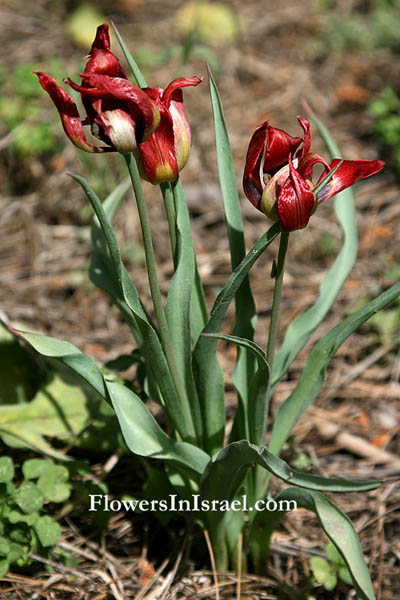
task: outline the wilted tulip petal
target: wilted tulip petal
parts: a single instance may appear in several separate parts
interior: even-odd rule
[[[372,161],[364,160],[353,161],[343,160],[341,164],[333,175],[330,181],[319,190],[317,194],[318,204],[336,195],[343,190],[351,186],[359,179],[367,178],[379,172],[384,167],[384,162],[379,160]],[[330,171],[341,161],[338,159],[334,159],[329,166]]]
[[[381,161],[350,161],[335,159],[329,164],[320,156],[311,152],[310,122],[301,116],[297,118],[304,132],[304,139],[291,137],[283,131],[272,127],[266,122],[258,127],[250,140],[244,172],[243,183],[244,192],[252,204],[274,221],[280,219],[284,231],[289,232],[306,227],[311,216],[320,203],[352,185],[359,179],[369,177],[379,172],[385,164]],[[316,164],[323,165],[323,172],[317,183],[313,183],[313,170]],[[328,175],[328,181],[314,193],[312,189]]]
[[[89,59],[84,72],[82,85],[78,85],[69,79],[65,81],[74,89],[80,92],[82,101],[87,115],[81,120],[75,103],[68,93],[56,84],[54,79],[43,73],[37,73],[42,86],[49,94],[58,109],[66,134],[77,147],[89,152],[117,151],[124,154],[132,152],[136,149],[137,145],[150,136],[159,124],[160,116],[157,107],[145,92],[127,80],[125,73],[117,58],[110,50],[108,26],[103,23],[98,29],[88,57]],[[92,134],[107,146],[96,147],[87,140],[83,130],[83,125],[90,125]]]
[[[158,88],[141,89],[129,81],[116,56],[111,52],[108,25],[104,24],[97,28],[96,36],[89,53],[85,71],[81,76],[83,80],[80,85],[67,78],[65,82],[81,94],[82,103],[86,111],[86,116],[81,120],[76,106],[72,98],[49,76],[43,73],[38,73],[41,85],[49,94],[58,109],[67,136],[80,148],[89,152],[117,151],[123,154],[135,152],[139,168],[143,177],[154,184],[174,180],[187,161],[191,143],[191,132],[184,108],[181,88],[198,85],[201,80],[197,77],[176,79],[169,84],[165,90]],[[97,148],[87,140],[83,130],[83,125],[90,125],[92,134],[106,145]]]
[[[119,114],[124,113],[139,121],[140,131],[137,132],[140,137],[140,141],[145,140],[149,137],[158,126],[160,119],[160,115],[156,105],[142,89],[136,86],[127,80],[117,77],[111,77],[107,75],[89,74],[81,74],[85,85],[79,85],[68,79],[66,81],[72,88],[81,93],[83,97],[90,97],[102,100],[105,107],[107,105],[107,100],[116,101],[113,105],[114,109],[120,111]],[[137,148],[135,144],[131,151]]]
[[[263,187],[262,175],[271,175],[284,165],[288,163],[288,156],[294,153],[303,140],[300,138],[294,138],[282,130],[271,127],[267,121],[257,127],[252,137],[248,149],[243,180],[243,185],[245,193],[248,198],[256,208],[259,208],[260,201],[263,193]]]
[[[282,225],[283,230],[287,232],[297,230],[306,227],[314,209],[315,202],[313,193],[309,185],[298,172],[294,167],[290,157],[289,158],[289,164],[290,174],[280,191],[278,201],[278,212]]]
[[[43,89],[47,92],[53,101],[60,115],[63,127],[66,134],[73,143],[79,148],[88,152],[97,153],[107,151],[107,148],[99,148],[90,143],[86,138],[76,104],[72,98],[63,88],[59,87],[54,79],[50,76],[41,72],[35,72]]]
[[[158,88],[147,88],[143,90],[156,105],[160,114],[160,121],[159,125],[152,135],[138,146],[135,154],[142,177],[154,184],[175,180],[181,170],[187,162],[191,144],[191,133],[183,103],[181,87],[196,86],[202,81],[197,77],[191,78],[180,78],[170,83],[165,90]]]

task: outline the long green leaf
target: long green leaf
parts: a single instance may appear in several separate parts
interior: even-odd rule
[[[240,488],[243,483],[249,468],[258,465],[288,483],[313,490],[325,490],[341,492],[348,491],[362,491],[374,489],[381,484],[376,481],[367,481],[353,482],[341,479],[327,479],[316,476],[301,473],[291,469],[285,462],[271,454],[266,448],[255,446],[246,440],[242,440],[228,445],[215,455],[208,464],[202,476],[200,483],[200,491],[202,498],[209,501],[214,500],[231,500],[240,493]],[[226,556],[224,532],[226,519],[226,512],[210,511],[205,514],[204,519],[212,541],[213,548],[222,561],[226,561]],[[269,536],[265,529],[265,523],[261,523],[264,527],[260,530],[265,534],[264,540],[260,539],[258,530],[253,532],[253,543],[252,554],[256,561],[256,568],[261,573],[265,568],[264,558],[268,552]],[[259,525],[261,518],[250,503],[248,507],[250,523],[255,519]],[[271,527],[280,516],[273,512],[268,514],[266,527]],[[265,542],[262,548],[256,545]],[[249,501],[253,502],[260,498],[254,498]]]
[[[308,407],[312,403],[322,386],[324,381],[325,371],[331,358],[344,341],[363,323],[368,320],[371,316],[389,304],[400,295],[400,283],[397,283],[378,297],[370,302],[364,307],[347,318],[328,332],[315,346],[310,354],[297,386],[280,408],[276,416],[270,438],[269,448],[272,453],[279,454],[283,445],[288,438],[293,428]]]
[[[116,412],[126,444],[132,452],[141,456],[173,461],[178,463],[185,468],[201,474],[209,460],[209,456],[200,449],[185,442],[177,441],[167,435],[159,426],[146,406],[138,396],[131,390],[117,382],[111,382],[106,380],[94,360],[83,353],[71,343],[46,336],[22,331],[11,330],[17,335],[26,341],[38,352],[44,356],[54,358],[66,365],[83,378],[101,397],[111,402]]]
[[[171,342],[177,366],[182,380],[185,384],[196,431],[197,439],[202,439],[202,429],[200,409],[192,370],[191,353],[191,329],[190,325],[191,299],[196,273],[194,248],[190,228],[189,216],[182,188],[178,180],[172,184],[173,195],[175,203],[176,227],[176,265],[175,272],[170,282],[166,307],[166,314]]]
[[[325,478],[300,472],[290,468],[287,463],[270,452],[264,447],[260,447],[249,443],[246,439],[227,445],[214,456],[208,464],[203,474],[201,482],[201,494],[208,499],[230,499],[237,494],[239,487],[248,468],[257,464],[267,470],[272,474],[289,484],[311,490],[335,492],[356,492],[373,490],[379,487],[383,482],[371,480],[355,482],[338,478]]]
[[[351,190],[347,189],[337,195],[334,202],[335,212],[343,233],[343,243],[342,248],[333,265],[325,276],[320,286],[319,298],[313,306],[301,315],[289,326],[282,345],[274,360],[273,370],[270,384],[273,388],[280,379],[321,322],[329,310],[353,267],[357,254],[357,235],[353,194]],[[326,128],[313,114],[311,118],[324,141],[331,158],[341,158],[340,151]]]
[[[187,434],[185,414],[181,404],[176,401],[176,392],[158,335],[142,306],[136,289],[122,262],[115,234],[108,215],[104,207],[95,193],[86,181],[81,176],[73,175],[74,179],[82,186],[94,210],[104,235],[104,239],[102,243],[99,229],[96,233],[99,242],[96,246],[91,269],[91,276],[93,282],[110,294],[135,333],[138,342],[142,340],[140,349],[150,370],[153,382],[157,382],[157,386],[160,391],[161,400],[169,419],[183,438]],[[104,247],[108,248],[110,260],[109,260]],[[112,204],[106,207],[111,211]]]
[[[265,427],[267,402],[267,394],[269,381],[270,371],[266,358],[265,351],[255,343],[250,340],[236,336],[224,334],[210,334],[204,333],[203,336],[212,337],[236,344],[251,353],[258,363],[258,367],[250,381],[247,407],[248,411],[247,423],[247,427],[244,427],[246,435],[244,438],[257,445],[264,442]]]
[[[240,347],[248,349],[258,361],[259,365],[263,367],[268,368],[268,364],[266,360],[266,355],[264,350],[254,342],[250,340],[233,335],[218,333],[203,333],[202,336],[211,338],[220,339],[237,345]]]
[[[362,600],[375,600],[375,596],[369,573],[363,555],[357,535],[349,518],[332,502],[321,493],[295,488],[287,488],[274,499],[278,502],[281,500],[294,501],[300,506],[315,513],[323,529],[344,560],[350,572],[357,595]],[[282,518],[283,512],[278,517]]]
[[[232,271],[238,266],[245,256],[245,242],[242,217],[235,175],[233,158],[222,107],[217,87],[209,66],[208,68],[211,99],[213,111],[219,179],[224,206],[231,259]],[[239,404],[236,422],[234,428],[240,437],[248,435],[249,427],[250,411],[248,406],[251,399],[249,393],[251,381],[257,368],[253,353],[249,353],[246,347],[240,347],[237,362],[233,375],[233,382],[238,392],[238,400]],[[256,312],[248,275],[246,275],[235,296],[236,318],[234,334],[242,338],[253,339],[256,322]]]
[[[204,429],[205,447],[210,454],[219,450],[223,443],[225,422],[224,390],[223,377],[221,379],[221,369],[216,357],[216,339],[200,336],[193,354],[193,368],[198,391]],[[230,303],[250,269],[256,261],[277,236],[280,232],[280,223],[278,222],[271,227],[256,243],[232,274],[216,299],[208,322],[202,333],[215,333],[219,332],[222,322]]]

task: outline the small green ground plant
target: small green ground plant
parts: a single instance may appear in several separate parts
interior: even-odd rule
[[[396,173],[400,176],[400,99],[393,87],[387,86],[381,92],[379,96],[370,103],[369,108],[369,112],[374,119],[373,126],[373,132],[383,145],[383,149],[386,154]]]
[[[25,460],[21,465],[22,480],[18,481],[12,457],[2,456],[0,460],[0,576],[4,576],[12,566],[21,567],[28,567],[33,561],[32,555],[37,554],[44,557],[49,557],[51,552],[58,543],[61,533],[61,526],[47,513],[46,504],[51,503],[63,503],[69,498],[71,491],[68,469],[64,466],[55,464],[49,459],[36,458]]]

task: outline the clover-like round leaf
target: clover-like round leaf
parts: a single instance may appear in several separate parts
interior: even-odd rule
[[[4,557],[8,556],[8,554],[10,550],[10,543],[8,539],[4,537],[0,536],[0,556]]]
[[[47,547],[55,545],[58,541],[61,534],[61,527],[57,522],[53,521],[51,517],[47,516],[43,516],[38,519],[34,526],[34,529],[37,535],[42,546]]]
[[[7,516],[8,521],[13,524],[20,523],[24,523],[29,526],[32,526],[39,517],[39,512],[33,512],[29,514],[25,514],[18,510],[13,509],[9,512]]]
[[[0,457],[0,483],[6,483],[12,480],[14,476],[14,468],[13,463],[11,458],[7,456]]]
[[[71,485],[68,481],[69,477],[69,472],[66,467],[59,465],[53,465],[52,467],[44,471],[40,477],[37,483],[38,488],[40,489],[47,500],[58,503],[63,502],[69,498]]]
[[[22,471],[24,478],[29,480],[38,478],[46,471],[54,465],[53,461],[46,459],[35,458],[24,461],[22,467]]]
[[[0,559],[0,577],[3,577],[8,573],[10,565],[9,566],[9,561],[6,559]]]
[[[16,491],[14,497],[14,501],[24,513],[29,514],[40,511],[42,507],[44,502],[44,498],[42,493],[40,489],[32,482],[24,481]]]
[[[27,554],[29,550],[29,546],[27,544],[23,544],[14,542],[10,542],[10,549],[7,557],[10,563],[14,563],[21,559],[23,559]],[[10,539],[14,536],[10,535]]]

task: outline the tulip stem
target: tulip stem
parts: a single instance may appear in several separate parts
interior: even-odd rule
[[[174,423],[178,430],[185,433],[184,440],[194,442],[196,439],[195,430],[188,400],[180,377],[175,359],[169,331],[162,300],[157,274],[156,263],[149,221],[139,173],[136,161],[133,155],[124,155],[127,164],[136,199],[141,227],[146,260],[146,265],[150,289],[162,347],[174,385],[178,400],[181,404],[183,410],[185,414],[185,428]]]
[[[176,215],[173,192],[170,183],[166,182],[167,183],[161,183],[160,186],[162,193],[167,217],[169,229],[170,240],[174,266],[176,269],[176,251],[177,247],[176,230]]]
[[[270,323],[268,342],[266,354],[266,358],[270,369],[270,373],[272,373],[273,364],[277,332],[281,295],[286,254],[288,245],[289,233],[281,232],[280,241],[277,264],[275,274],[275,283]]]

